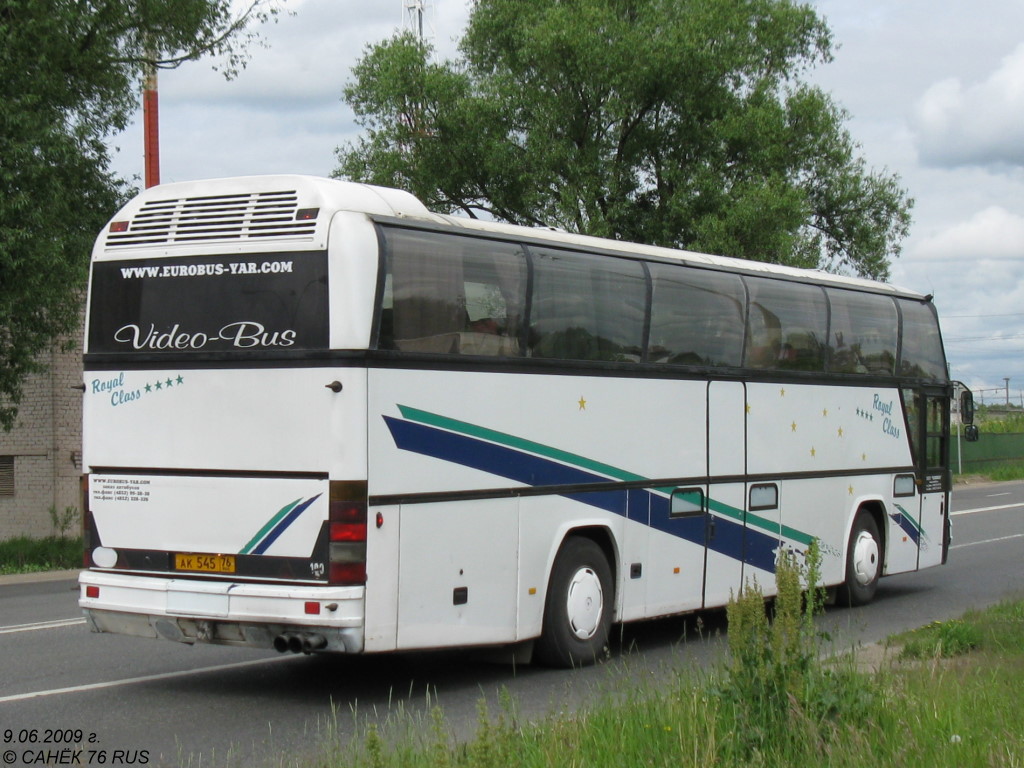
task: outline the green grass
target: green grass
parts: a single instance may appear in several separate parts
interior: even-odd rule
[[[1007,481],[1020,480],[1024,479],[1024,463],[1018,462],[1004,462],[985,469],[984,475],[988,480],[995,481]]]
[[[676,669],[657,674],[659,682],[637,683],[653,676],[632,674],[629,658],[617,661],[596,704],[576,711],[555,713],[537,722],[524,722],[507,693],[495,713],[480,705],[476,735],[466,742],[455,739],[440,707],[429,703],[425,715],[411,715],[401,706],[381,723],[356,717],[358,735],[351,739],[327,738],[321,756],[304,768],[406,768],[462,768],[568,766],[615,768],[622,766],[723,767],[818,765],[855,768],[898,765],[913,768],[981,766],[1024,767],[1024,730],[1021,726],[1019,692],[1024,689],[1024,602],[1011,602],[912,632],[897,641],[921,640],[923,646],[917,661],[890,664],[873,673],[859,672],[851,657],[822,660],[823,638],[815,632],[807,611],[776,603],[774,622],[767,624],[756,587],[730,607],[729,659],[709,671]]]
[[[43,538],[17,537],[0,542],[0,575],[70,569],[82,567],[82,537],[50,536]]]

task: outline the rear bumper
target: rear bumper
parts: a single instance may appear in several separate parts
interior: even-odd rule
[[[315,650],[359,654],[363,649],[365,587],[343,587],[233,583],[130,575],[98,571],[83,571],[79,577],[80,595],[79,602],[92,631],[172,640],[187,643],[201,642],[262,648],[280,648],[291,637],[316,638]],[[90,586],[98,597],[87,597]],[[292,643],[291,651],[302,645]],[[308,613],[311,608],[320,613]]]

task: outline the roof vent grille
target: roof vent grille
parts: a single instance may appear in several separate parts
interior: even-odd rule
[[[197,242],[310,238],[316,233],[316,218],[297,219],[298,206],[297,193],[288,191],[233,194],[147,201],[131,220],[125,231],[108,231],[106,245],[112,248],[187,244]]]

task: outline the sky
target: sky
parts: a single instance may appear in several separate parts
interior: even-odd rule
[[[936,297],[952,377],[966,383],[985,403],[1024,402],[1024,2],[1018,0],[808,0],[831,28],[836,46],[835,58],[807,75],[850,114],[846,124],[869,168],[898,176],[914,202],[912,229],[891,269],[894,284]],[[360,133],[341,94],[353,66],[369,45],[386,38],[407,22],[406,0],[282,0],[289,13],[261,30],[266,47],[251,47],[249,66],[229,83],[204,60],[159,74],[162,182],[269,173],[328,175],[338,166],[334,150]],[[469,14],[470,0],[427,0],[426,30],[442,58],[452,57]],[[135,123],[114,139],[114,170],[127,177],[142,178],[143,164],[141,111]]]

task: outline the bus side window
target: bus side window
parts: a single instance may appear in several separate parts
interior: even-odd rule
[[[648,349],[648,361],[673,365],[740,366],[742,354],[745,297],[742,283],[738,276],[674,265],[655,263],[649,265],[653,285],[650,338]]]
[[[816,286],[748,276],[745,280],[750,294],[750,310],[748,316],[748,344],[745,363],[748,367],[780,370],[825,371],[828,307],[823,290]]]
[[[831,309],[829,370],[833,372],[863,374],[867,373],[893,375],[895,366],[899,324],[895,305],[891,297],[829,288],[828,293]]]
[[[549,248],[531,248],[534,255],[535,283],[531,310],[530,355],[537,358],[625,362],[638,362],[642,359],[643,333],[646,308],[646,281],[642,266],[637,262],[625,259],[607,258]]]
[[[380,348],[417,353],[512,356],[521,354],[520,338],[525,302],[526,269],[525,256],[519,245],[475,238],[443,236],[428,232],[384,227],[387,266],[380,322]]]

